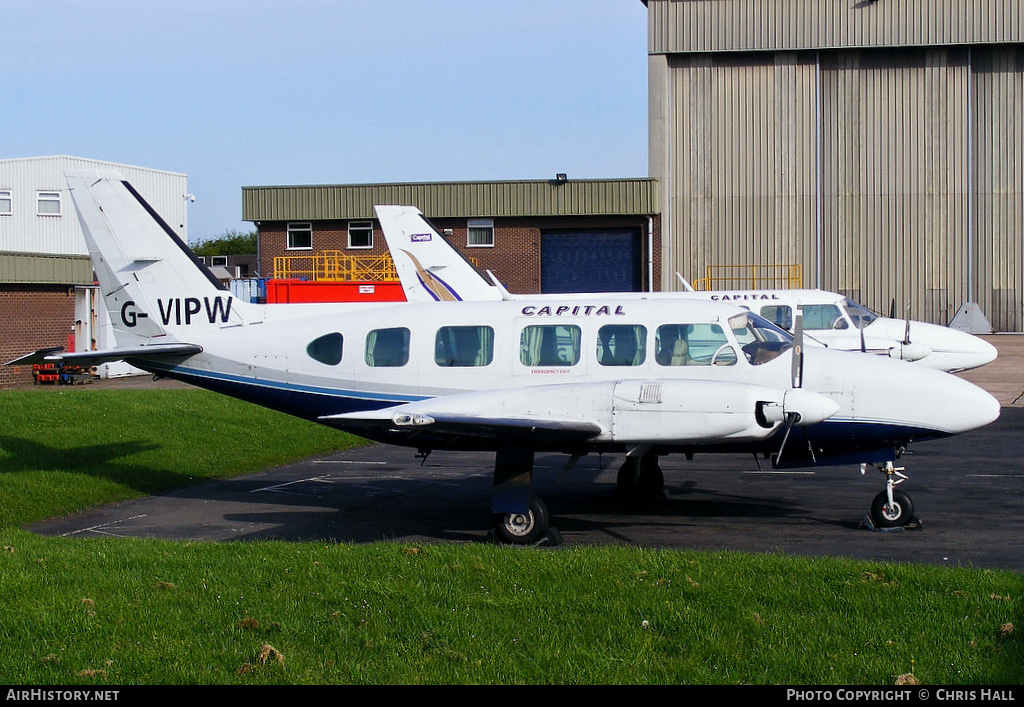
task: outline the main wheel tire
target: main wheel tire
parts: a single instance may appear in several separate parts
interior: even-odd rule
[[[535,543],[545,535],[550,528],[550,518],[548,510],[542,500],[535,496],[530,501],[529,510],[525,513],[495,514],[495,533],[501,543],[517,545],[530,545]]]
[[[665,485],[663,472],[659,465],[657,456],[648,457],[641,460],[639,473],[637,481],[638,490],[642,498],[651,499],[657,499],[662,497]]]
[[[621,466],[617,474],[617,489],[619,493],[632,500],[646,500],[663,498],[664,492],[664,474],[660,467],[656,456],[646,456],[639,459],[628,458]]]
[[[635,459],[627,457],[618,470],[616,482],[618,490],[625,493],[633,493],[638,483],[639,472],[637,463]]]
[[[907,495],[899,491],[893,491],[893,504],[889,503],[887,491],[882,491],[874,499],[871,506],[871,517],[876,526],[882,528],[891,528],[905,526],[911,522],[914,512],[913,503]]]

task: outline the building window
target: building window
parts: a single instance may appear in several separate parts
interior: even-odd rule
[[[37,215],[46,216],[61,216],[61,197],[60,192],[52,191],[41,191],[37,193]]]
[[[467,247],[494,247],[494,228],[492,219],[471,219],[468,221],[467,238]]]
[[[0,190],[0,215],[12,215],[12,206],[13,202],[12,193],[10,190]]]
[[[312,250],[312,224],[307,222],[305,223],[289,223],[287,226],[287,249],[292,250]]]
[[[349,222],[348,233],[348,248],[368,249],[373,247],[373,238],[372,223],[367,221]]]

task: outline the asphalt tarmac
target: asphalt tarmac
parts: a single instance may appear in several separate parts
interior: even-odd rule
[[[537,458],[534,486],[549,507],[555,532],[545,547],[624,545],[666,548],[768,552],[810,556],[826,556],[1024,571],[1024,407],[1021,402],[1020,363],[1024,358],[1024,337],[995,340],[1002,354],[995,364],[964,375],[990,390],[1004,404],[999,420],[987,427],[953,438],[913,446],[900,462],[908,479],[899,487],[913,499],[917,521],[914,528],[881,531],[863,524],[872,499],[883,487],[883,474],[849,465],[778,473],[748,457],[713,455],[663,458],[666,498],[643,502],[625,500],[617,493],[615,479],[621,456],[588,456],[566,471],[567,457],[556,455]],[[423,461],[411,449],[370,445],[237,478],[89,511],[35,525],[30,529],[42,535],[149,537],[182,540],[231,541],[270,539],[363,543],[386,540],[420,543],[445,542],[492,543],[490,503],[492,454],[435,452]]]

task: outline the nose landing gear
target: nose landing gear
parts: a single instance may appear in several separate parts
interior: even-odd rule
[[[889,461],[879,465],[872,465],[886,476],[886,488],[875,496],[871,505],[870,513],[866,515],[862,525],[872,529],[889,529],[918,527],[920,523],[915,516],[913,503],[908,495],[896,489],[896,485],[901,483],[907,479],[903,467],[896,467]],[[865,473],[868,465],[861,464],[861,474]]]

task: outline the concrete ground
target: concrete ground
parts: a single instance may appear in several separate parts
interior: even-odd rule
[[[1024,407],[1024,334],[998,334],[981,337],[996,347],[999,353],[997,359],[986,366],[959,374],[962,377],[982,387],[998,399],[1003,407]]]

